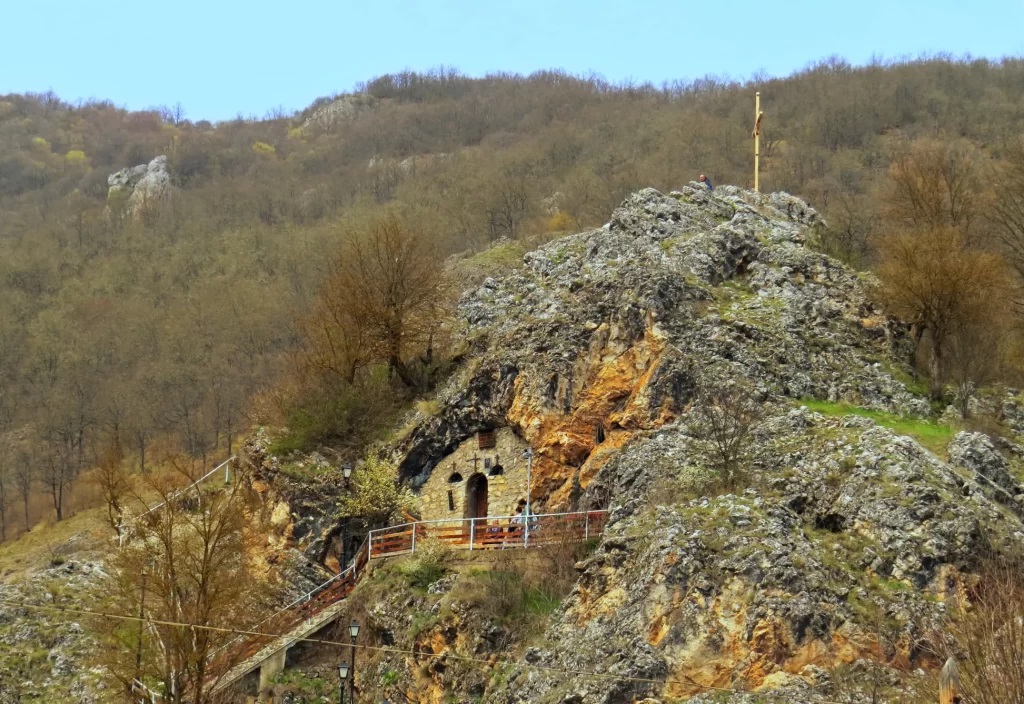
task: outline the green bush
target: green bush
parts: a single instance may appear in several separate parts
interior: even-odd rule
[[[452,554],[451,548],[440,541],[426,539],[418,544],[415,556],[401,566],[401,572],[411,587],[425,591],[431,585],[440,580],[447,573]]]
[[[360,446],[376,438],[394,419],[400,398],[386,382],[376,379],[368,379],[358,384],[331,383],[327,382],[308,389],[296,399],[287,418],[287,431],[272,444],[271,451],[276,454],[315,449],[318,445],[337,445]]]
[[[407,569],[402,571],[411,587],[424,590],[442,578],[446,571],[444,566],[435,562],[425,561],[415,561]]]

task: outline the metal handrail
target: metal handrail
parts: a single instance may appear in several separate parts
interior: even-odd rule
[[[591,516],[607,516],[607,510],[585,511],[556,513],[507,516],[484,516],[471,518],[439,519],[406,523],[370,531],[368,535],[369,546],[368,559],[394,556],[398,554],[414,554],[416,550],[416,538],[421,526],[425,526],[444,524],[448,527],[456,528],[469,525],[469,536],[468,549],[473,550],[478,541],[476,531],[478,521],[491,528],[493,523],[505,522],[511,526],[514,518],[520,518],[524,529],[523,548],[530,548],[529,532],[536,529],[537,524],[548,518],[577,517],[584,521],[584,538],[589,538]],[[400,536],[405,533],[411,533],[410,545],[396,550],[389,550],[381,554],[373,555],[373,540],[383,541],[392,536]]]
[[[415,552],[416,541],[415,537],[419,531],[419,527],[428,525],[470,523],[471,527],[478,521],[509,521],[517,516],[488,516],[468,519],[442,519],[410,522],[369,531],[364,541],[354,553],[350,565],[333,577],[275,612],[247,630],[258,633],[261,626],[305,603],[311,602],[315,597],[324,592],[334,583],[351,575],[353,588],[362,575],[363,570],[373,558],[373,539],[406,529],[412,531],[411,552]],[[607,517],[608,510],[586,511],[524,515],[520,514],[526,524],[539,522],[540,518],[579,517],[585,520],[584,538],[590,538],[590,517],[595,516]],[[211,658],[247,637],[240,635],[218,648],[210,654]],[[376,559],[393,556],[393,554],[378,555]],[[530,543],[523,543],[524,548],[530,547]],[[360,560],[365,550],[365,561]]]
[[[229,458],[189,485],[172,493],[166,500],[150,508],[137,516],[131,517],[130,522],[133,526],[146,516],[163,507],[194,488],[224,467],[225,469],[225,483],[229,482],[228,475],[229,468],[226,467],[238,457],[234,455]],[[128,537],[126,534],[128,529],[123,514],[117,526],[118,538],[118,546],[123,547]]]
[[[152,507],[143,513],[136,517],[136,520],[140,519],[158,509],[194,488],[234,460],[238,456],[232,456],[217,466],[209,472],[185,487],[172,493],[166,500]]]
[[[482,516],[470,518],[436,519],[431,520],[410,522],[373,530],[369,532],[370,535],[387,531],[391,531],[411,526],[445,523],[455,523],[480,520],[496,521],[512,519],[517,515],[511,515],[507,516]],[[598,514],[606,514],[608,510],[593,510],[591,511],[585,511],[539,514],[530,514],[529,520],[534,520],[545,517],[568,516],[578,515],[580,516]],[[516,514],[522,516],[525,514]]]
[[[137,678],[134,678],[131,683],[132,693],[135,694],[137,689],[141,690],[140,694],[145,698],[147,696],[152,704],[154,704],[158,699],[163,700],[164,696],[161,694],[154,691]]]
[[[252,632],[257,632],[260,627],[287,611],[298,605],[311,601],[314,595],[319,594],[330,585],[354,570],[354,564],[306,593],[274,612],[258,623],[245,630]],[[216,649],[209,654],[210,658],[247,636],[239,635]]]
[[[259,632],[260,627],[302,604],[311,602],[317,596],[325,591],[333,584],[348,576],[352,577],[353,587],[358,580],[360,575],[357,569],[359,565],[358,558],[366,546],[368,551],[368,537],[354,554],[351,564],[340,572],[321,584],[271,614],[258,623],[245,630],[252,632]],[[226,649],[249,636],[245,635],[238,635],[209,654],[208,659],[212,659]]]

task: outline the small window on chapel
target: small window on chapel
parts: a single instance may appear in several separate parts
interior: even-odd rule
[[[482,450],[495,448],[496,444],[495,432],[492,430],[482,430],[477,433],[478,441],[478,448]]]
[[[449,477],[448,482],[453,484],[455,483],[462,482],[463,478],[461,474],[457,472],[453,472]]]
[[[447,492],[447,497],[448,501],[449,511],[455,511],[455,504],[453,492],[450,488]]]

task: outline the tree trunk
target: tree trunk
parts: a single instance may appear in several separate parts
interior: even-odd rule
[[[57,522],[63,521],[63,478],[62,478],[52,486],[52,493],[53,503],[56,513],[56,518]]]
[[[931,353],[929,363],[930,387],[930,399],[933,401],[941,401],[943,396],[942,371],[942,357],[941,344],[937,342],[938,338],[933,332],[932,337]]]
[[[409,372],[408,368],[397,355],[391,355],[388,361],[390,369],[400,380],[407,389],[412,390],[416,389],[418,385],[416,381]]]
[[[910,333],[913,345],[910,351],[908,362],[913,378],[917,379],[917,352],[924,334],[925,328],[920,325],[915,323],[911,327]]]

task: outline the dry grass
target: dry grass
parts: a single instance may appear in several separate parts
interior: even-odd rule
[[[49,494],[40,492],[32,495],[29,502],[29,530],[25,526],[24,507],[20,501],[15,501],[8,509],[8,539],[0,543],[0,578],[5,580],[27,570],[46,566],[58,549],[76,537],[75,553],[87,553],[94,550],[105,550],[114,544],[115,533],[106,521],[106,511],[95,468],[81,473],[66,493],[65,520],[57,522]],[[132,495],[125,500],[126,507],[135,514],[160,501],[155,492],[146,488],[137,470],[128,477],[133,487]],[[174,466],[170,457],[149,469],[146,476],[147,480],[184,486],[189,483]],[[216,465],[208,463],[199,476]]]
[[[104,521],[104,512],[99,507],[82,511],[58,523],[40,523],[30,531],[0,546],[0,580],[7,581],[26,572],[47,566],[66,544],[76,538],[76,552],[104,549],[112,544],[112,532]]]

